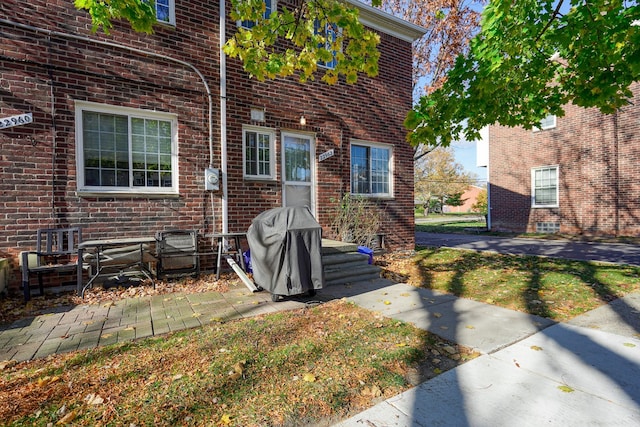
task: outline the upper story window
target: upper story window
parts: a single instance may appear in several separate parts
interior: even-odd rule
[[[319,61],[318,60],[318,65],[322,67],[333,69],[336,67],[337,63],[336,55],[337,51],[335,45],[335,43],[339,33],[339,28],[334,24],[326,23],[323,27],[317,20],[314,24],[314,29],[315,33],[324,37],[324,43],[320,43],[317,47],[324,48],[330,52],[331,52],[331,56]]]
[[[264,0],[264,10],[262,15],[264,19],[268,19],[272,12],[276,10],[276,0]],[[246,20],[244,21],[240,21],[238,25],[244,28],[249,29],[255,26],[255,21]]]
[[[373,143],[361,141],[353,141],[351,145],[351,194],[381,197],[392,197],[392,147],[387,145]]]
[[[539,126],[534,128],[534,131],[537,131],[551,129],[556,127],[556,116],[551,114],[545,117],[545,118],[541,120]]]
[[[156,17],[159,22],[169,24],[175,26],[175,0],[155,0]]]
[[[245,126],[243,129],[243,174],[245,178],[252,179],[275,179],[275,132],[271,129],[259,127]]]
[[[83,102],[76,102],[76,126],[78,191],[112,193],[122,193],[165,194],[178,192],[177,138],[177,117],[172,114],[155,112]]]
[[[534,168],[531,173],[532,183],[532,207],[556,207],[559,205],[558,180],[558,166],[547,166],[549,167]]]

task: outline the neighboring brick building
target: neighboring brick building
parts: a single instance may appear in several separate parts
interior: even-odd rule
[[[89,15],[74,8],[72,0],[30,1],[4,0],[0,5],[0,118],[17,117],[30,123],[0,129],[1,156],[0,161],[0,257],[7,257],[16,273],[18,252],[34,248],[35,230],[47,227],[82,226],[84,240],[116,236],[151,235],[163,229],[198,229],[201,233],[246,231],[254,217],[264,210],[279,206],[310,203],[327,237],[332,237],[330,226],[336,203],[352,186],[373,199],[388,220],[381,231],[390,249],[412,249],[414,245],[412,148],[405,142],[404,118],[411,105],[412,83],[412,41],[424,34],[422,29],[358,3],[363,22],[381,35],[379,77],[361,76],[356,85],[338,84],[332,87],[317,81],[300,84],[295,77],[264,82],[248,78],[238,61],[220,57],[219,2],[169,0],[162,16],[168,23],[157,26],[155,35],[135,34],[126,23],[116,23],[110,36],[92,33]],[[205,190],[205,169],[222,170],[221,190]],[[372,157],[385,165],[379,175],[370,170]],[[236,23],[226,19],[226,38],[234,32]],[[364,174],[351,176],[350,169],[364,163]],[[18,287],[19,277],[13,274],[12,288]]]
[[[462,193],[461,198],[463,204],[459,206],[455,206],[445,205],[443,208],[443,212],[450,213],[468,213],[473,212],[473,207],[476,203],[479,195],[485,189],[474,185],[471,185]]]
[[[495,231],[534,232],[559,232],[565,234],[592,236],[640,236],[640,85],[634,84],[633,89],[635,96],[631,104],[612,115],[603,115],[595,109],[585,109],[570,105],[566,107],[564,117],[549,117],[542,122],[540,130],[527,131],[520,128],[490,127],[489,138],[489,201],[491,229]]]

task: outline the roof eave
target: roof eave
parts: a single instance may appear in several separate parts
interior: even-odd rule
[[[359,9],[359,19],[362,24],[374,29],[408,42],[412,42],[422,37],[428,31],[422,27],[399,18],[356,0],[343,0],[347,3]]]

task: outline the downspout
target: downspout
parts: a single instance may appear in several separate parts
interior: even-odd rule
[[[38,33],[43,33],[47,35],[76,40],[128,51],[136,54],[158,58],[177,63],[190,69],[197,74],[202,82],[207,94],[208,100],[208,120],[209,134],[208,138],[210,158],[210,164],[213,164],[213,99],[211,91],[203,74],[193,65],[185,61],[155,52],[148,51],[112,42],[93,39],[88,37],[60,32],[23,24],[0,18],[0,23],[32,31]],[[226,162],[226,157],[222,160]],[[221,4],[225,3],[221,0]]]
[[[226,15],[225,0],[220,0],[219,5],[219,27],[220,31],[219,38],[220,88],[220,133],[221,155],[222,200],[222,233],[228,233],[228,205],[227,160],[227,110],[226,87],[226,57],[223,48],[226,42]]]
[[[615,236],[620,237],[620,215],[621,203],[620,199],[621,195],[620,186],[620,179],[619,148],[619,136],[618,111],[616,110],[613,114],[613,128],[614,136],[613,134],[614,144],[614,168],[615,196],[615,203],[614,210],[615,208],[614,228]]]
[[[486,226],[488,231],[491,231],[492,222],[491,207],[491,183],[490,174],[491,170],[490,153],[490,133],[488,129],[487,134],[487,176],[486,180],[487,200],[487,205]]]

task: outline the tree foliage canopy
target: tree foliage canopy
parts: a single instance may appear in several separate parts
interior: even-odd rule
[[[455,197],[455,195],[461,195],[471,185],[475,182],[477,177],[473,173],[465,171],[463,165],[456,162],[453,150],[449,147],[438,147],[432,151],[429,155],[424,157],[415,163],[414,184],[416,199],[426,202],[434,198],[439,200],[441,204],[445,203],[449,197]]]
[[[478,139],[481,127],[497,123],[508,126],[522,126],[529,129],[535,126],[548,114],[563,115],[563,106],[570,102],[583,107],[595,107],[604,113],[610,113],[627,104],[632,94],[628,88],[640,76],[640,8],[637,1],[607,0],[492,0],[483,11],[480,32],[471,42],[468,53],[458,57],[443,86],[427,96],[422,97],[406,119],[405,124],[410,131],[409,140],[413,145],[424,144],[448,146],[452,141],[461,138],[469,140]]]
[[[297,72],[301,81],[313,79],[319,63],[327,63],[336,60],[335,66],[325,68],[322,80],[330,84],[335,84],[342,75],[348,83],[355,83],[360,72],[370,76],[377,76],[379,53],[377,46],[380,38],[376,33],[366,29],[359,21],[357,8],[347,3],[336,0],[297,0],[293,9],[281,5],[265,17],[265,0],[233,0],[229,15],[236,22],[251,21],[250,29],[240,26],[224,47],[225,54],[242,60],[244,69],[253,77],[262,80],[288,76]],[[94,31],[101,29],[108,34],[112,26],[112,21],[122,19],[128,20],[136,31],[151,33],[156,22],[154,3],[144,0],[75,0],[75,6],[80,9],[86,9],[91,16]],[[371,0],[374,6],[380,5],[381,0]]]

